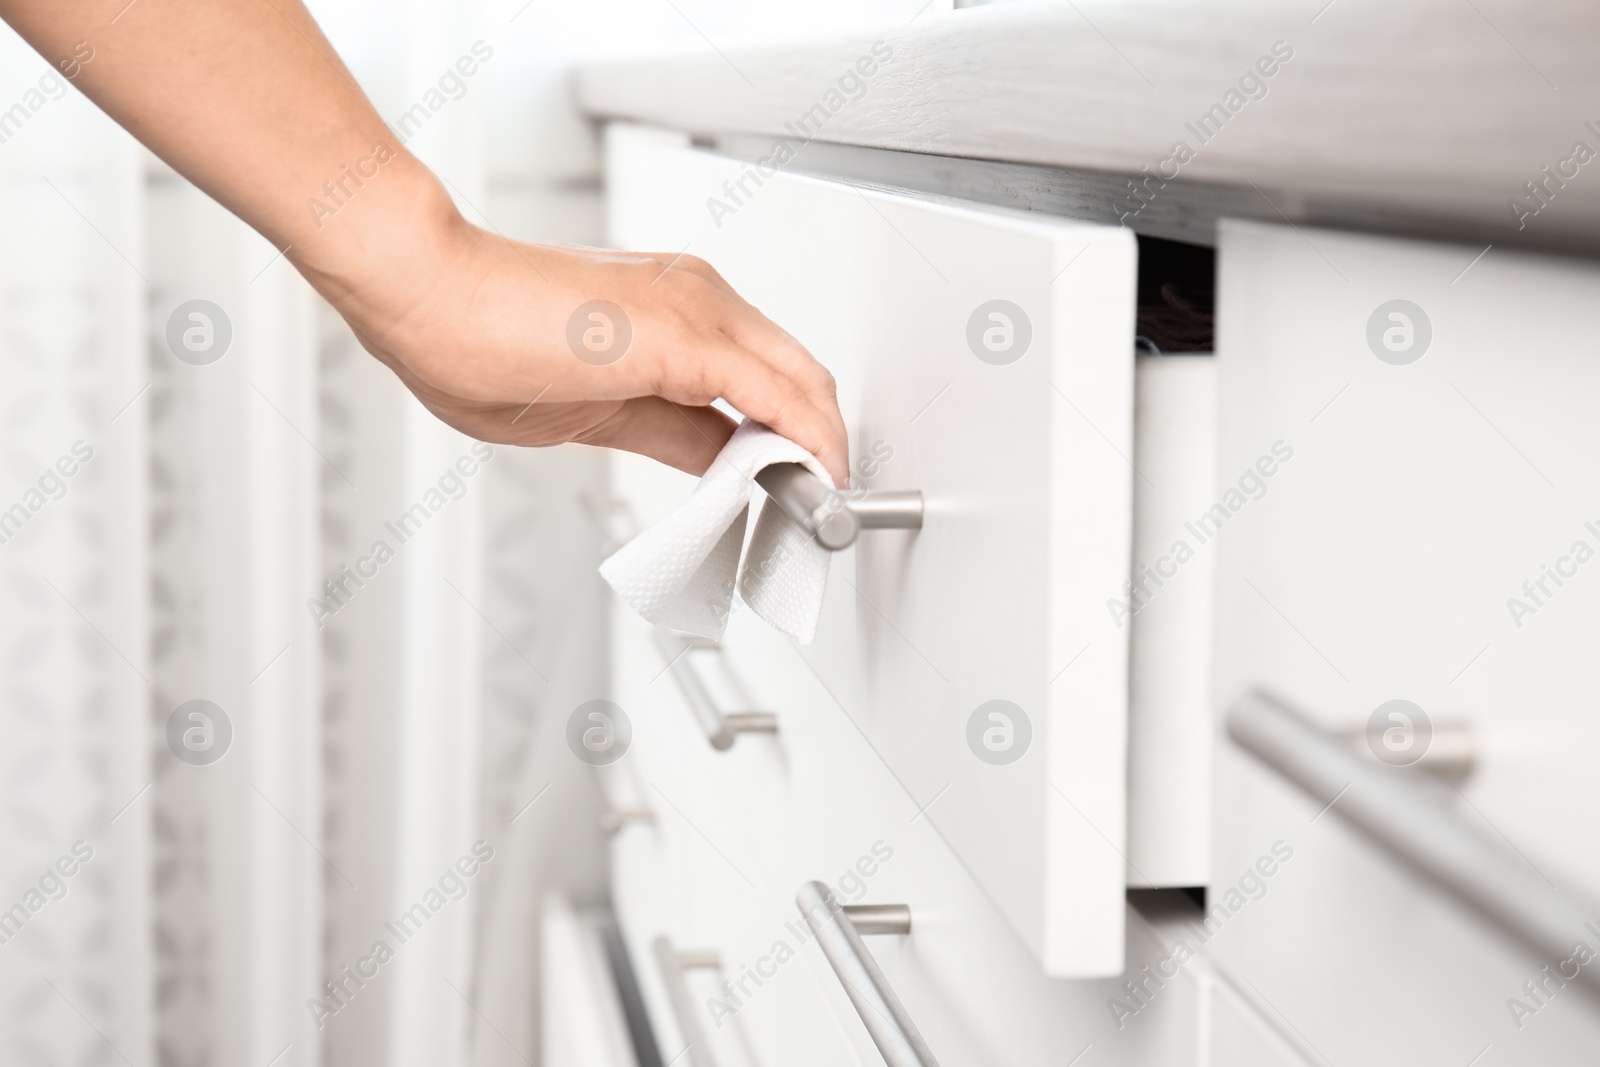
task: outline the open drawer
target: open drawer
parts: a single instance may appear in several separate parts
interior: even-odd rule
[[[806,658],[1052,976],[1119,974],[1124,942],[1128,631],[1109,616],[1106,600],[1124,594],[1131,540],[1136,239],[1125,230],[901,196],[748,164],[692,148],[682,136],[616,126],[608,134],[608,195],[612,241],[622,247],[692,253],[708,260],[745,296],[795,335],[835,373],[852,442],[853,481],[871,489],[916,489],[925,494],[925,521],[920,531],[873,531],[835,558],[823,624]]]
[[[668,1059],[686,1042],[704,1044],[709,1054],[679,1062],[729,1067],[822,1063],[1059,1066],[1093,1048],[1079,1062],[1147,1067],[1195,1067],[1188,1048],[1201,1026],[1200,971],[1176,942],[1196,943],[1183,918],[1200,915],[1192,906],[1167,916],[1126,909],[1126,975],[1088,979],[1050,979],[981,887],[788,640],[749,612],[737,612],[720,647],[684,654],[717,708],[730,715],[758,711],[773,716],[772,729],[741,732],[727,748],[715,748],[659,655],[651,626],[619,605],[613,622],[614,697],[632,719],[632,741],[623,758],[603,770],[632,780],[650,818],[631,821],[613,837],[612,889],[619,915],[638,952],[659,957],[654,941],[665,935],[682,954],[678,997],[668,996],[675,966],[651,959],[641,980]],[[904,912],[904,928],[863,930],[859,958],[874,961],[878,980],[835,959],[811,925],[818,909],[800,901],[802,886],[823,881],[842,906]],[[617,488],[628,492],[653,475],[642,459],[622,458]],[[876,987],[894,998],[900,1011],[856,997]]]

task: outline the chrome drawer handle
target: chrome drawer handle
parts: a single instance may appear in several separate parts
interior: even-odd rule
[[[908,935],[911,930],[911,913],[906,905],[842,905],[824,883],[814,881],[803,884],[796,897],[798,906],[888,1067],[937,1067],[937,1062],[862,941],[862,935]]]
[[[838,551],[854,543],[861,529],[920,529],[923,523],[923,497],[921,491],[839,491],[823,482],[802,465],[795,463],[779,463],[764,468],[756,474],[756,481],[787,515],[813,535],[818,544],[831,551]]]
[[[1545,881],[1526,862],[1473,831],[1415,783],[1353,753],[1341,739],[1316,730],[1278,700],[1258,692],[1241,698],[1228,713],[1226,729],[1235,742],[1387,851],[1395,859],[1533,950],[1541,962],[1567,960],[1577,940],[1600,935],[1600,924],[1590,924],[1587,910]],[[1590,993],[1600,997],[1600,967],[1581,968],[1580,979]]]
[[[713,748],[724,751],[730,748],[740,733],[777,733],[778,721],[775,713],[766,711],[724,712],[719,708],[690,659],[690,651],[697,648],[717,649],[716,643],[681,637],[659,628],[654,634],[654,640],[668,664],[668,669]]]
[[[666,936],[658,936],[651,944],[681,1036],[685,1042],[689,1067],[716,1067],[716,1062],[697,1013],[684,974],[687,969],[721,969],[720,955],[713,950],[678,950]]]

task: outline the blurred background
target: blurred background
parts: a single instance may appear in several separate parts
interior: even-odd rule
[[[595,569],[605,545],[606,458],[586,449],[483,451],[431,418],[266,243],[146,152],[6,29],[0,32],[0,510],[0,715],[6,740],[0,786],[0,910],[0,979],[0,1061],[33,1065],[534,1064],[540,1047],[539,914],[548,893],[583,904],[605,896],[606,873],[592,770],[573,758],[561,736],[571,709],[599,693],[605,670],[605,603]],[[598,139],[571,102],[571,70],[587,59],[834,26],[871,17],[910,18],[944,4],[690,0],[388,4],[316,0],[311,9],[389,123],[447,182],[469,218],[518,240],[603,243]],[[388,928],[421,901],[429,918]],[[463,55],[477,60],[470,78],[452,72]],[[420,502],[428,518],[400,522]]]

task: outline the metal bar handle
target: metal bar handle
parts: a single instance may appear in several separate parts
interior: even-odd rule
[[[721,710],[690,659],[690,650],[697,648],[718,648],[715,643],[685,638],[658,628],[653,636],[658,648],[667,661],[669,671],[689,706],[692,713],[705,732],[712,747],[720,751],[730,748],[740,733],[775,733],[779,729],[776,713],[766,711],[747,711],[725,712]]]
[[[1586,910],[1543,879],[1525,861],[1475,833],[1415,783],[1353,753],[1340,739],[1316,730],[1275,698],[1255,692],[1235,703],[1227,718],[1227,730],[1235,742],[1391,853],[1393,857],[1534,951],[1543,962],[1568,959],[1579,937],[1600,937],[1600,924],[1590,920]],[[1581,968],[1581,980],[1591,994],[1600,996],[1600,967]]]
[[[689,1067],[717,1067],[716,1063],[684,976],[685,970],[693,968],[720,969],[720,957],[713,951],[686,951],[676,949],[666,936],[658,936],[651,945],[681,1035],[686,1043]]]
[[[854,543],[861,529],[920,529],[923,522],[923,498],[920,491],[840,491],[827,484],[799,463],[780,463],[768,466],[757,473],[756,480],[773,501],[791,518],[812,534],[818,544],[831,551],[838,551]]]
[[[842,905],[827,886],[815,880],[802,885],[797,895],[797,904],[888,1067],[937,1067],[937,1061],[862,941],[862,935],[905,935],[911,932],[911,910],[903,905]]]

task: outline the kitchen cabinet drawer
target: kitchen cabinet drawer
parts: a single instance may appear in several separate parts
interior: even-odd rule
[[[546,896],[541,913],[540,955],[541,1015],[540,1062],[547,1067],[640,1067],[632,1047],[612,965],[608,960],[603,939],[606,915],[576,908],[560,893]]]
[[[872,489],[920,489],[927,503],[921,531],[875,531],[835,559],[818,641],[806,654],[817,676],[925,813],[1049,975],[1117,975],[1123,968],[1128,637],[1106,614],[1128,577],[1132,514],[1133,322],[1137,250],[1128,231],[913,198],[757,168],[696,150],[670,135],[617,126],[608,135],[608,200],[613,241],[627,247],[690,252],[712,261],[737,289],[798,337],[835,373],[853,445],[853,478]]]
[[[663,931],[685,949],[717,948],[723,963],[721,976],[743,987],[720,995],[710,972],[690,973],[702,1028],[727,1064],[754,1049],[753,1062],[879,1062],[881,1058],[802,919],[794,897],[802,883],[821,879],[848,903],[905,903],[914,917],[910,937],[868,937],[868,946],[943,1067],[1007,1064],[1059,1067],[1092,1046],[1082,1061],[1146,1067],[1189,1067],[1200,1023],[1197,986],[1189,973],[1157,983],[1142,968],[1171,965],[1170,940],[1185,935],[1181,921],[1168,922],[1165,937],[1137,919],[1128,931],[1129,977],[1089,981],[1042,977],[1035,957],[986,892],[795,646],[746,610],[736,609],[720,651],[688,653],[725,710],[762,710],[776,714],[776,733],[740,735],[727,750],[715,750],[682,698],[650,625],[619,604],[613,621],[613,697],[628,713],[633,735],[626,756],[603,770],[613,805],[649,807],[654,823],[629,822],[614,842],[614,889],[619,915],[640,953]],[[612,486],[643,525],[680,498],[687,480],[640,457],[618,456]],[[642,983],[661,1013],[671,1011],[655,974]],[[661,1040],[669,1055],[680,1039],[670,1017]],[[1145,982],[1144,1000],[1125,991],[1125,981]],[[831,1055],[818,1045],[841,1042]]]
[[[1470,248],[1232,223],[1219,233],[1220,485],[1241,490],[1217,541],[1217,693],[1220,712],[1250,688],[1272,691],[1329,730],[1401,762],[1444,738],[1452,724],[1470,726],[1476,758],[1467,778],[1437,783],[1437,804],[1510,855],[1518,868],[1582,901],[1600,900],[1600,858],[1584,844],[1600,833],[1600,802],[1590,770],[1600,750],[1593,711],[1600,612],[1600,570],[1591,570],[1596,537],[1600,347],[1589,327],[1600,298],[1600,270],[1588,264]],[[1534,1002],[1523,985],[1560,960],[1538,958],[1374,845],[1330,807],[1299,792],[1226,741],[1219,758],[1213,898],[1232,883],[1242,904],[1212,944],[1221,965],[1255,986],[1329,1062],[1402,1065],[1431,1060],[1495,1063],[1589,1063],[1600,1017],[1580,982]],[[1274,840],[1295,850],[1273,878],[1238,885]],[[1396,723],[1383,704],[1409,700],[1409,731],[1383,740]]]
[[[642,930],[675,928],[682,944],[719,946],[725,976],[743,987],[719,998],[711,984],[697,983],[701,1026],[718,1042],[730,1007],[759,1063],[786,1063],[807,1041],[843,1040],[856,1063],[881,1062],[841,984],[810,935],[794,899],[802,883],[820,879],[846,903],[905,904],[913,917],[910,936],[867,937],[868,947],[940,1064],[950,1067],[1002,1064],[1058,1067],[1092,1047],[1093,1062],[1143,1067],[1190,1067],[1200,1025],[1197,977],[1172,959],[1172,942],[1187,937],[1183,916],[1134,920],[1127,929],[1128,976],[1089,980],[1045,978],[1032,953],[978,881],[794,646],[747,611],[735,612],[720,653],[757,705],[779,717],[774,736],[743,735],[726,751],[712,750],[665,674],[652,686],[647,679],[663,669],[648,625],[622,609],[616,617],[617,672],[634,679],[616,691],[635,725],[633,745],[613,769],[642,777],[656,800],[657,827],[631,826],[618,835],[615,856],[616,897],[625,924]],[[1143,983],[1139,997],[1127,991],[1128,982]],[[810,1062],[852,1062],[823,1056]]]
[[[678,840],[670,828],[656,835],[641,826],[620,832],[613,847],[613,893],[620,925],[639,973],[641,991],[665,1060],[672,1061],[694,1039],[694,1053],[683,1061],[701,1067],[801,1067],[814,1063],[845,1062],[851,1046],[809,975],[793,963],[773,964],[773,947],[779,939],[795,940],[790,928],[800,926],[798,914],[781,916],[770,908],[770,897],[722,878],[687,838]],[[675,1001],[668,986],[679,981],[685,998]]]
[[[780,713],[778,744],[771,750],[751,749],[776,800],[755,843],[763,867],[780,898],[791,910],[798,886],[811,879],[825,881],[848,903],[907,904],[913,917],[911,936],[868,938],[866,942],[941,1064],[1065,1064],[1091,1045],[1106,1064],[1186,1064],[1196,1020],[1193,987],[1180,979],[1153,993],[1146,1011],[1120,1017],[1110,1008],[1113,998],[1127,999],[1123,979],[1060,979],[1041,976],[1034,953],[1005,917],[1003,908],[929,815],[945,798],[929,803],[911,792],[869,734],[831,694],[811,663],[789,642],[747,613],[736,618],[723,648],[740,669],[755,672]],[[1129,978],[1163,954],[1141,921],[1125,931]],[[813,944],[804,957],[839,1015],[852,1015],[842,987]],[[862,1027],[850,1019],[863,1062],[877,1062]]]
[[[612,697],[627,719],[630,736],[624,756],[600,769],[608,802],[635,815],[613,830],[612,891],[619,922],[639,972],[640,985],[665,1058],[670,1061],[695,1037],[698,1046],[684,1062],[695,1067],[779,1067],[841,1061],[849,1053],[846,1038],[830,1018],[819,991],[799,967],[780,967],[764,977],[749,967],[770,954],[775,938],[800,919],[774,903],[776,894],[752,853],[750,836],[763,822],[751,795],[750,742],[737,754],[711,750],[674,688],[649,638],[649,627],[630,614],[616,620]],[[685,1001],[674,1002],[663,943],[676,955]]]

